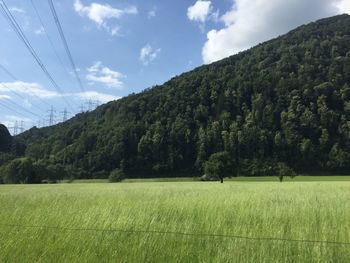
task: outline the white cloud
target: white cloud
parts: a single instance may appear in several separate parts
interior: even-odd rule
[[[94,83],[100,83],[108,87],[114,88],[118,88],[119,89],[123,87],[123,83],[121,79],[126,77],[126,76],[122,74],[107,67],[103,66],[102,62],[98,61],[93,65],[89,68],[86,70],[89,72],[87,76],[86,75],[86,79]]]
[[[198,0],[194,5],[189,7],[187,11],[187,16],[189,20],[191,20],[203,23],[205,22],[210,12],[211,2],[212,1],[204,1]]]
[[[62,94],[55,92],[49,91],[45,89],[40,85],[36,83],[29,83],[21,81],[15,81],[17,82],[0,83],[0,92],[9,92],[8,88],[13,91],[19,93],[30,96],[25,100],[24,100],[22,106],[29,108],[33,105],[32,104],[29,99],[34,96],[44,99],[54,98],[69,97],[75,97],[82,98],[87,99],[85,98],[92,99],[90,98],[98,99],[102,102],[119,99],[120,97],[115,96],[97,92],[98,91],[90,91],[79,93],[66,93]],[[95,65],[90,68],[92,72],[100,72],[101,70],[100,65]],[[10,99],[11,97],[6,94],[0,94],[0,100],[5,99]],[[110,69],[106,68],[102,68],[102,70],[110,74]]]
[[[225,27],[219,30],[212,30],[207,33],[207,40],[202,50],[202,58],[205,63],[210,63],[221,59],[247,49],[262,42],[282,34],[300,25],[322,18],[349,11],[350,0],[282,0],[236,0],[233,5],[231,10],[226,13],[221,18],[225,25]]]
[[[147,17],[149,18],[147,19],[150,19],[156,16],[156,11],[157,11],[156,7],[153,7],[148,13]]]
[[[124,15],[134,15],[138,13],[137,7],[132,6],[122,9],[114,8],[107,4],[101,4],[93,2],[89,5],[85,5],[79,0],[75,0],[74,5],[74,9],[78,14],[82,16],[87,16],[91,20],[97,24],[99,28],[103,28],[112,35],[117,35],[119,32],[119,27],[115,26],[112,26],[107,23],[108,20],[121,18]]]
[[[33,32],[37,35],[43,35],[45,33],[45,29],[41,26],[41,27]]]
[[[10,12],[14,14],[15,13],[19,14],[16,17],[17,21],[20,24],[23,31],[27,31],[29,29],[30,25],[30,18],[26,15],[26,11],[25,10],[21,8],[16,6],[11,6],[13,7],[9,7]],[[9,29],[9,31],[12,31],[12,29]]]
[[[12,98],[10,96],[6,95],[0,94],[0,100],[8,99]]]
[[[147,65],[156,59],[159,55],[161,51],[161,49],[160,48],[156,49],[153,48],[148,44],[141,49],[139,58],[141,62],[145,65]]]
[[[13,12],[22,13],[22,14],[26,12],[22,9],[18,7],[14,6],[12,7],[10,7],[9,10]]]
[[[336,2],[336,6],[338,7],[340,13],[345,13],[350,14],[350,1],[348,0],[342,0],[337,3]]]
[[[118,35],[122,35],[120,33],[120,27],[118,26],[114,26],[116,27],[111,27],[110,26],[109,31],[112,36]]]
[[[53,98],[62,97],[62,95],[55,91],[50,91],[43,88],[40,84],[36,83],[31,83],[20,81],[16,81],[14,82],[0,82],[0,92],[8,92],[9,90],[13,91],[30,96],[35,96],[41,98]]]
[[[88,100],[93,98],[94,100],[98,100],[103,103],[105,103],[111,101],[120,99],[121,97],[108,94],[101,93],[96,91],[89,91],[85,92],[82,92],[77,94],[81,99]]]
[[[215,22],[217,22],[219,15],[219,11],[214,11],[211,1],[202,0],[198,0],[194,5],[189,7],[187,11],[187,18],[192,21],[198,22],[200,24],[200,28],[203,32],[204,30],[204,26],[206,21],[210,19],[214,21]]]

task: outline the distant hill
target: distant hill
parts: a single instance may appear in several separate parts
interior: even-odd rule
[[[6,153],[10,152],[11,149],[12,137],[9,132],[5,125],[1,124],[0,125],[0,152],[4,152]]]
[[[213,153],[226,152],[231,158],[231,175],[271,175],[276,164],[282,163],[299,172],[319,171],[350,172],[350,16],[342,15],[325,19],[297,28],[287,34],[215,63],[203,66],[174,78],[164,84],[101,106],[93,112],[81,114],[62,124],[42,129],[34,128],[19,136],[27,143],[27,156],[50,163],[61,164],[74,173],[74,177],[103,177],[114,168],[121,168],[130,177],[202,174],[203,165]]]

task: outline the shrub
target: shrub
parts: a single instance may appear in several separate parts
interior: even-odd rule
[[[113,170],[110,174],[108,180],[109,178],[109,182],[121,182],[124,178],[125,180],[125,175],[123,171],[119,169],[117,169]]]

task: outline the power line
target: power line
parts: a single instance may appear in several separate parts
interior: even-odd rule
[[[27,100],[27,98],[25,98],[21,95],[15,91],[10,89],[9,87],[4,84],[0,82],[1,87],[2,86],[10,92],[14,94],[18,97],[24,100]],[[38,107],[39,110],[43,110],[41,109],[37,106],[34,104],[35,107]]]
[[[25,35],[16,20],[13,16],[6,4],[4,0],[0,0],[1,2],[1,10],[3,14],[17,34],[20,39],[24,44],[44,73],[48,78],[53,86],[59,93],[63,94],[62,90],[56,82],[45,66]],[[72,109],[71,105],[65,97],[62,97],[68,106]]]
[[[34,0],[30,0],[30,1],[38,19],[44,31],[46,37],[56,57],[60,63],[60,66],[61,64],[63,70],[70,76],[70,74],[66,67],[65,67],[63,62],[55,47],[51,38],[49,35],[45,25],[42,18],[39,13],[37,8],[34,2]]]
[[[83,111],[84,113],[86,107],[86,109],[86,111],[91,111],[95,109],[100,106],[100,101],[98,100],[94,101],[91,99],[89,99],[89,100],[85,102],[85,104],[81,106],[80,109],[82,113]],[[85,105],[87,106],[85,107],[84,105]]]
[[[70,62],[75,76],[82,92],[85,92],[85,90],[83,86],[75,65],[74,61],[67,43],[61,24],[56,12],[54,5],[52,0],[48,0],[49,5],[56,24],[58,30],[65,49]]]
[[[19,78],[16,78],[10,71],[9,72],[7,68],[1,64],[0,63],[0,68],[12,78],[12,79],[16,80]]]
[[[13,135],[15,136],[19,134],[24,132],[24,121],[22,120],[20,121],[16,121],[14,122],[14,126],[12,127],[8,127],[9,131],[11,129],[13,129]]]
[[[84,113],[85,112],[85,108],[84,104],[81,104],[80,109],[80,113]]]
[[[4,88],[8,90],[12,93],[16,95],[18,97],[24,100],[25,101],[28,99],[26,98],[15,91],[10,89],[8,86],[0,82],[0,85],[4,87]],[[38,109],[38,110],[43,111],[42,109],[35,104],[31,104]]]
[[[19,130],[18,121],[15,121],[14,126],[12,127],[8,127],[9,130],[13,129],[12,135],[13,134],[15,137],[18,133],[18,128]]]
[[[7,74],[15,81],[19,81],[19,79],[4,66],[1,64],[0,63],[0,68]],[[41,98],[35,94],[31,92],[25,87],[24,87],[27,92],[31,94],[31,95],[35,97],[48,106],[51,107],[51,105]],[[13,91],[12,91],[12,92],[16,93]],[[40,109],[41,111],[43,110],[41,109]],[[22,95],[21,97],[23,98]],[[36,105],[35,106],[38,108]]]
[[[19,81],[19,79],[8,70],[4,65],[0,64],[0,68],[15,81]],[[36,97],[38,99],[43,103],[50,107],[51,107],[51,105],[41,98],[32,92],[31,92],[25,87],[24,87],[27,92],[34,97]],[[24,99],[26,98],[22,98],[24,97],[20,95],[15,92],[16,91],[10,90],[14,93],[18,95],[16,96],[20,96],[23,100]],[[42,111],[43,110],[37,107],[39,106],[34,105],[36,107]],[[8,86],[7,88],[9,89]]]
[[[51,126],[55,124],[55,118],[56,118],[55,114],[56,112],[53,108],[52,106],[51,109],[47,112],[49,112],[49,115],[47,116],[48,118],[49,126]]]
[[[21,133],[23,133],[24,129],[24,122],[22,119],[20,122],[20,128],[19,126],[20,132]]]
[[[31,115],[36,117],[40,119],[42,116],[39,115],[33,112],[28,109],[24,108],[24,107],[8,98],[6,98],[0,102],[0,105],[4,108],[22,116],[27,116]],[[0,85],[10,90],[11,89],[2,83],[0,83]],[[5,103],[6,102],[10,102],[14,107],[14,108]],[[26,114],[24,114],[19,112],[18,110],[20,110]],[[21,127],[21,130],[23,130],[23,124]],[[19,95],[18,93],[17,95]]]
[[[22,116],[23,116],[23,114],[14,109],[13,109],[7,105],[0,101],[0,105],[5,108],[18,114]]]
[[[64,122],[68,120],[68,115],[71,113],[66,110],[68,109],[64,109],[64,111],[59,113],[63,114],[62,115],[62,121]]]
[[[93,108],[94,104],[90,98],[88,102],[85,103],[88,105],[88,111],[91,111]]]
[[[18,129],[21,131],[21,134],[24,130],[24,126],[23,128],[24,123],[22,120],[21,123],[20,127],[18,127],[18,123],[16,120],[14,127],[10,127],[14,129],[13,134],[13,135],[17,135]],[[0,106],[1,106],[6,109],[11,111],[12,112],[13,112],[20,115],[21,116],[23,116],[23,114],[4,103],[4,101],[0,101]]]
[[[41,116],[27,109],[26,109],[20,105],[13,101],[9,99],[7,101],[11,102],[17,109],[19,108],[21,110],[32,115],[36,117],[41,118]]]
[[[52,229],[58,230],[73,231],[83,231],[106,232],[133,233],[136,234],[155,234],[176,235],[196,237],[219,238],[223,238],[240,239],[256,241],[276,241],[287,242],[306,243],[323,244],[345,246],[350,246],[350,242],[335,241],[321,240],[293,239],[273,237],[263,237],[245,236],[239,235],[219,234],[201,233],[197,233],[174,231],[148,230],[136,230],[114,229],[90,228],[72,228],[56,226],[49,226],[27,225],[5,224],[0,224],[0,226],[8,227],[27,228]]]

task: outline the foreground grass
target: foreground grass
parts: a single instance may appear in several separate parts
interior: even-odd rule
[[[249,239],[219,236],[210,236],[210,234],[252,237],[267,237],[298,240],[314,240],[350,242],[350,182],[287,182],[281,184],[277,182],[231,182],[223,183],[178,182],[166,183],[159,182],[117,184],[73,184],[0,186],[0,262],[350,262],[350,244],[341,244]],[[204,235],[183,235],[183,233],[204,234]]]

